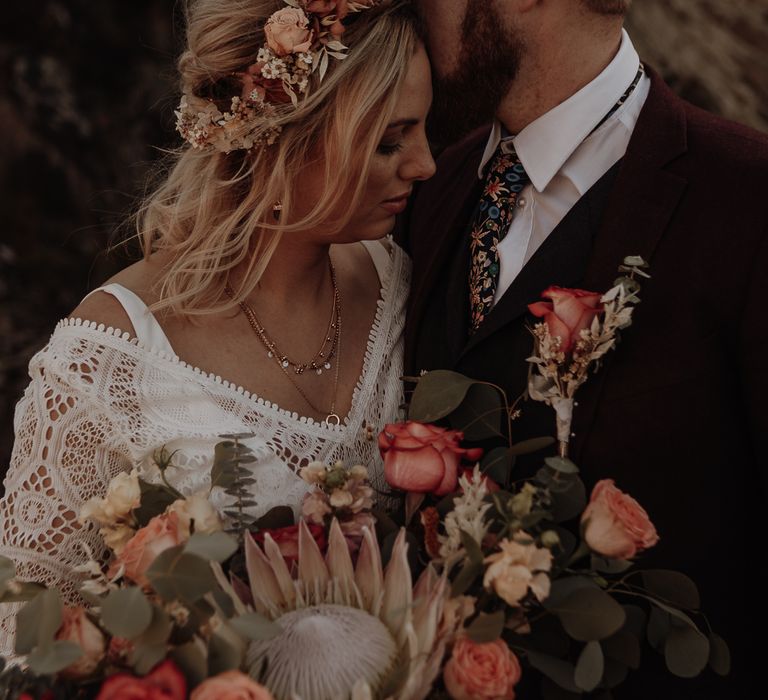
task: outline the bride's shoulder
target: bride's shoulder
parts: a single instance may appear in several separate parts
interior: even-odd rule
[[[149,259],[144,259],[130,265],[119,272],[109,279],[97,290],[87,295],[73,311],[69,314],[69,318],[78,319],[103,324],[107,327],[119,328],[133,334],[134,328],[129,316],[118,297],[100,289],[112,285],[118,285],[137,296],[147,307],[157,299],[156,284],[164,266],[161,256],[154,256]]]

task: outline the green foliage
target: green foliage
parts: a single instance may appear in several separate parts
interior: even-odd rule
[[[469,389],[475,382],[461,374],[446,370],[437,370],[428,373],[419,378],[418,383],[413,393],[408,411],[408,419],[426,423],[435,422],[451,414],[463,401]]]
[[[217,634],[213,634],[209,640],[208,649],[208,675],[213,676],[231,670],[236,670],[240,667],[241,656],[240,651],[221,635]]]
[[[255,519],[246,513],[246,509],[256,506],[256,502],[252,499],[250,488],[255,482],[248,466],[258,461],[251,449],[239,442],[254,435],[249,433],[221,435],[224,440],[215,446],[214,462],[211,473],[211,488],[220,487],[224,489],[225,493],[233,498],[233,506],[223,512],[234,521],[234,531],[238,536],[238,541],[242,543],[244,532],[254,525]]]
[[[536,651],[528,651],[527,657],[532,667],[539,671],[553,681],[556,685],[565,690],[573,693],[580,694],[582,690],[575,684],[575,668],[573,664],[565,660],[554,657],[550,655]]]
[[[667,668],[675,675],[684,678],[692,678],[697,676],[705,669],[710,657],[710,644],[708,639],[695,628],[687,625],[676,626],[674,623],[665,641],[664,652]]]
[[[674,606],[695,611],[700,605],[700,597],[696,584],[689,578],[680,572],[665,570],[643,570],[641,574],[644,587],[649,593]]]
[[[469,387],[463,400],[449,416],[448,420],[452,428],[463,432],[465,439],[472,441],[479,441],[503,435],[502,428],[502,420],[504,416],[504,406],[501,394],[497,389],[487,384],[475,383]]]
[[[588,693],[593,691],[599,684],[602,679],[605,667],[605,661],[602,648],[599,642],[595,641],[590,641],[584,647],[580,655],[576,664],[574,678],[576,686]]]
[[[52,644],[54,636],[61,625],[63,608],[59,592],[55,589],[49,589],[42,592],[30,601],[18,612],[15,648],[16,653],[22,655],[28,654],[36,647],[48,647]]]
[[[198,533],[193,534],[184,546],[184,553],[194,555],[204,560],[222,563],[228,559],[237,551],[238,545],[237,541],[229,535],[223,532],[216,532],[208,534]]]
[[[199,556],[185,552],[183,546],[177,546],[166,550],[157,557],[147,571],[147,576],[154,590],[167,602],[178,601],[185,603],[194,603],[216,587],[216,581],[210,566],[209,561]]]
[[[106,630],[112,635],[128,639],[132,639],[140,635],[149,627],[153,617],[152,607],[140,587],[130,587],[111,591],[104,599],[101,605],[101,621]]]
[[[77,644],[68,641],[56,640],[37,647],[27,656],[26,663],[33,672],[40,675],[48,675],[57,673],[69,666],[83,656],[83,652]]]
[[[564,600],[555,606],[550,608],[559,618],[565,629],[572,638],[579,641],[595,641],[605,639],[616,633],[625,623],[626,615],[621,605],[608,594],[599,588],[581,588],[576,590]]]
[[[279,636],[283,631],[282,627],[278,624],[257,613],[249,613],[230,619],[229,623],[235,631],[250,640],[255,641],[265,641]]]
[[[173,624],[168,614],[158,607],[153,606],[151,622],[141,635],[133,640],[133,648],[129,656],[129,663],[138,674],[143,675],[147,673],[167,655],[168,640],[173,628]]]
[[[492,642],[500,638],[505,624],[505,616],[503,611],[501,610],[488,614],[481,612],[470,624],[465,630],[469,639],[475,643],[480,644]]]

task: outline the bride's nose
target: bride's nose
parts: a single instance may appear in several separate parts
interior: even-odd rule
[[[436,165],[431,153],[428,141],[424,135],[408,154],[408,157],[404,159],[400,169],[400,177],[406,181],[426,180],[432,177],[436,171]]]

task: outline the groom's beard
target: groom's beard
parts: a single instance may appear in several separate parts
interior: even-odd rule
[[[433,105],[428,124],[430,140],[438,147],[443,147],[455,142],[474,129],[492,120],[518,73],[524,46],[522,38],[503,27],[503,20],[487,0],[469,0],[462,26],[461,48],[458,67],[453,73],[441,78],[435,75]]]

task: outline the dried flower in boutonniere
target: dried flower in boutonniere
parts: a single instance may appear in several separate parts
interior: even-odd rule
[[[549,300],[528,305],[533,316],[543,319],[531,329],[535,340],[534,352],[528,360],[531,364],[528,392],[531,398],[551,405],[556,413],[557,435],[560,456],[566,459],[571,432],[575,392],[587,380],[590,369],[598,370],[601,359],[617,344],[619,331],[631,325],[634,306],[640,302],[638,277],[649,278],[645,270],[649,266],[640,256],[629,256],[619,269],[624,275],[616,280],[614,287],[604,294],[576,289],[569,289],[553,286],[542,292],[542,297]]]

